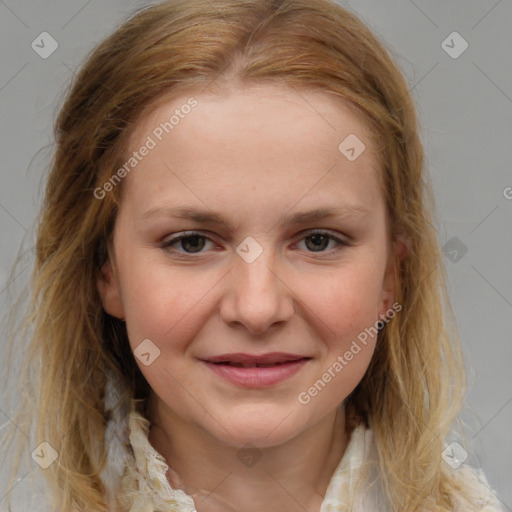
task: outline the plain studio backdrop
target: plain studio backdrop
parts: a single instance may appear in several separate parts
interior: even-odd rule
[[[512,2],[501,0],[457,0],[452,2],[411,0],[353,0],[340,3],[356,14],[382,39],[404,72],[417,105],[427,163],[436,196],[439,222],[437,226],[449,277],[449,290],[459,325],[468,367],[467,405],[472,411],[461,414],[467,425],[469,464],[483,469],[507,512],[512,510],[512,342],[512,164],[512,31]],[[35,221],[43,193],[43,179],[51,154],[53,122],[70,79],[89,51],[135,9],[149,3],[135,0],[59,0],[0,0],[0,53],[1,59],[0,94],[1,124],[0,219],[0,306],[3,313],[11,301],[7,291],[8,280],[19,290],[29,279]],[[34,487],[43,470],[35,463],[21,468],[18,481],[11,489],[6,485],[10,457],[2,457],[0,472],[0,511],[6,510],[6,497],[9,491],[20,510],[45,510]],[[0,397],[0,431],[10,425],[13,404]],[[18,252],[29,248],[28,256],[12,276],[10,271]],[[5,336],[1,335],[0,348],[4,353]]]

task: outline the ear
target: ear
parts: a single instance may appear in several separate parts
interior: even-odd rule
[[[121,298],[118,279],[116,274],[113,269],[111,262],[107,261],[101,268],[100,273],[97,279],[97,287],[102,303],[104,310],[110,315],[123,320],[125,319],[125,314]]]
[[[383,285],[380,304],[378,314],[380,319],[384,318],[387,312],[393,305],[398,291],[397,288],[399,282],[397,278],[401,263],[408,251],[407,240],[404,234],[401,233],[396,236],[391,245],[383,281]]]

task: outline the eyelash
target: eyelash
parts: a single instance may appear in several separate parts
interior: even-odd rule
[[[162,243],[160,247],[166,251],[174,254],[180,257],[187,258],[187,257],[198,258],[204,252],[191,253],[180,251],[171,246],[174,245],[181,241],[197,236],[212,241],[209,237],[197,231],[188,231]],[[306,251],[312,254],[327,255],[331,255],[340,250],[342,247],[351,245],[346,241],[326,231],[317,229],[318,230],[312,230],[305,232],[300,241],[311,236],[318,235],[326,236],[330,239],[335,241],[339,246],[325,251]]]

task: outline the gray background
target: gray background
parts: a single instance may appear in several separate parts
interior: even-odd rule
[[[510,366],[512,359],[512,274],[511,270],[512,236],[512,30],[512,2],[505,0],[414,1],[410,0],[354,0],[341,3],[356,13],[386,44],[404,71],[418,107],[428,166],[434,184],[438,208],[440,242],[445,245],[450,291],[464,345],[468,369],[468,409],[461,414],[467,425],[469,463],[483,469],[507,511],[512,509],[512,380]],[[0,80],[1,139],[0,204],[0,305],[4,311],[9,301],[5,288],[9,278],[19,287],[29,279],[29,267],[22,265],[12,277],[9,272],[20,247],[31,248],[35,220],[42,194],[43,174],[51,154],[52,124],[63,94],[76,68],[95,45],[136,8],[149,3],[135,0],[82,0],[54,1],[0,0],[1,75]],[[20,472],[20,480],[10,492],[27,509],[29,495],[34,497],[33,481],[42,470],[34,464]],[[42,32],[48,32],[58,43],[58,50],[44,60],[30,46]],[[457,58],[453,58],[442,48],[442,42],[456,30],[470,46]],[[12,405],[3,398],[0,404],[0,431],[8,425]],[[5,510],[6,481],[0,472],[0,511]],[[462,48],[460,41],[447,39],[454,52]],[[37,500],[31,510],[44,510]]]

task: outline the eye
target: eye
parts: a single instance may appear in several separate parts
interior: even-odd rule
[[[208,241],[213,244],[209,237],[198,232],[187,231],[163,242],[160,246],[164,249],[179,256],[184,256],[194,254],[201,254]],[[303,235],[300,241],[304,240],[308,252],[328,254],[334,253],[342,247],[339,246],[350,246],[348,242],[326,231],[320,230],[311,230]],[[329,250],[325,250],[332,241],[336,245]],[[181,248],[176,248],[175,246],[181,246]]]
[[[349,243],[330,233],[322,230],[313,230],[306,233],[301,240],[305,240],[305,245],[310,252],[318,252],[328,254],[330,254],[340,249],[340,246],[348,246]],[[325,250],[329,245],[330,242],[334,242],[335,246],[329,250]]]
[[[164,242],[161,247],[174,253],[180,253],[191,254],[200,253],[204,247],[206,241],[210,240],[205,236],[197,232],[186,232]],[[184,251],[179,250],[173,247],[178,244],[179,244]]]

